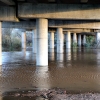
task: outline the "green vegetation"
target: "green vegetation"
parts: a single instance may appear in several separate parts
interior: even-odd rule
[[[13,33],[12,34],[13,29],[11,29],[5,28],[7,29],[2,29],[2,41],[3,51],[11,51],[20,50],[21,48],[21,37],[20,33],[16,32],[16,31]]]
[[[74,42],[72,43],[72,47],[77,48],[77,44],[78,43]]]
[[[95,43],[95,37],[93,36],[87,36],[86,39],[86,47],[90,47],[94,45]]]

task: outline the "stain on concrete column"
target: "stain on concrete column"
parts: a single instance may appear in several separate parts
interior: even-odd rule
[[[36,48],[37,44],[37,35],[36,30],[35,28],[32,32],[32,49],[33,53],[37,53],[37,46]]]
[[[37,36],[37,48],[36,61],[36,65],[39,66],[47,66],[48,64],[48,20],[46,19],[37,19],[36,22]]]
[[[64,38],[63,29],[61,28],[57,28],[57,53],[63,53]]]
[[[0,65],[2,65],[2,23],[0,21]]]

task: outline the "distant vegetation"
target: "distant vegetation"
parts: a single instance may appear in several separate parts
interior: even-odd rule
[[[86,47],[90,47],[95,45],[95,37],[93,36],[87,36],[86,39]]]
[[[9,28],[3,28],[2,31],[2,41],[3,51],[12,51],[21,50],[21,31],[17,29]],[[31,34],[27,34],[27,46],[31,46],[32,42],[31,44],[32,41],[31,36],[32,38]]]

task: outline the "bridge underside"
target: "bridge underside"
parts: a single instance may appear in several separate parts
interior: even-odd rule
[[[57,36],[57,53],[63,53],[63,42],[64,37],[63,33],[67,35],[65,36],[66,40],[66,48],[71,48],[71,33],[73,33],[73,41],[79,45],[77,46],[81,46],[82,43],[81,43],[83,39],[83,44],[87,43],[86,42],[86,35],[96,35],[97,32],[97,41],[100,40],[99,37],[100,37],[98,33],[99,33],[100,27],[100,0],[55,0],[0,0],[0,33],[2,28],[12,28],[29,29],[34,30],[33,35],[33,44],[34,42],[33,48],[35,48],[34,54],[35,53],[37,54],[36,58],[37,60],[36,64],[39,65],[48,65],[48,40],[48,32],[50,32],[50,48],[54,48],[54,32],[56,32]],[[2,65],[1,52],[2,54],[2,35],[0,34],[0,65]],[[26,48],[25,43],[26,43],[25,38],[25,34],[26,33],[22,32],[23,36],[22,41],[22,48]],[[83,38],[81,41],[81,34]],[[42,59],[46,58],[46,60],[45,61]],[[78,36],[75,34],[78,33]]]

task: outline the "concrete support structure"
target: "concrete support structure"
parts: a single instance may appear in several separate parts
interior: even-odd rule
[[[64,38],[63,29],[61,28],[57,28],[57,53],[63,53]]]
[[[66,48],[70,49],[71,47],[71,33],[68,31],[66,35]]]
[[[83,44],[85,47],[86,41],[86,35],[84,33],[83,38]]]
[[[81,47],[81,34],[78,34],[78,46]]]
[[[39,66],[47,66],[48,64],[48,20],[46,19],[37,19],[36,22],[37,36],[37,48],[36,61],[36,65]]]
[[[93,6],[93,4],[89,4],[85,5],[77,4],[73,5],[75,4],[42,4],[34,5],[31,3],[21,3],[23,4],[18,4],[18,17],[23,18],[45,18],[56,19],[54,18],[59,19],[74,19],[79,20],[77,19],[86,20],[100,20],[100,15],[97,13],[100,13],[100,5],[96,6]],[[92,13],[93,12],[95,13]]]
[[[32,49],[33,53],[36,53],[37,51],[37,35],[36,30],[35,28],[32,32]]]
[[[22,49],[26,49],[26,32],[22,32]]]
[[[54,32],[51,32],[50,35],[50,49],[53,49],[54,47]]]
[[[100,40],[100,32],[97,32],[96,37],[96,42],[99,42]]]
[[[77,36],[75,32],[73,35],[73,47],[76,47],[77,45]]]
[[[0,65],[2,65],[2,23],[0,21]]]
[[[96,41],[97,45],[96,48],[100,48],[100,32],[97,32],[96,35]]]

